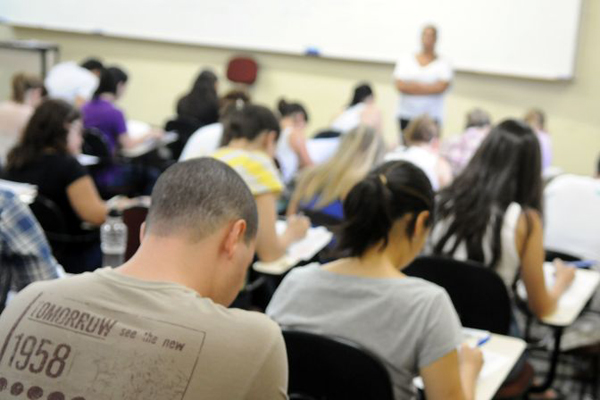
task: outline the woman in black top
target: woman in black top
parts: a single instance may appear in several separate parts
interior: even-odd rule
[[[60,232],[69,236],[69,243],[60,247],[60,252],[57,252],[57,243],[52,243],[55,255],[67,272],[75,273],[93,269],[101,265],[101,255],[97,231],[82,228],[82,223],[86,222],[93,225],[99,225],[104,222],[107,211],[105,203],[101,199],[93,182],[86,169],[77,160],[75,156],[81,152],[82,138],[82,124],[79,112],[69,104],[61,100],[47,100],[37,108],[25,129],[21,141],[8,153],[6,169],[4,175],[6,179],[38,185],[39,203],[46,199],[53,203],[62,215],[66,232]],[[57,232],[59,226],[49,226],[49,220],[40,214],[38,218],[46,232]],[[41,208],[33,206],[39,213]]]

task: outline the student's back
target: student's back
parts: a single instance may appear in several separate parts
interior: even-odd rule
[[[390,374],[396,399],[413,399],[416,394],[411,380],[419,374],[424,378],[428,398],[433,400],[470,398],[481,363],[481,355],[478,350],[463,349],[464,364],[459,366],[456,349],[461,343],[460,321],[447,294],[442,288],[418,278],[408,277],[401,272],[421,250],[429,231],[430,215],[433,210],[433,191],[425,174],[418,167],[406,162],[389,162],[375,169],[353,187],[344,201],[345,220],[338,229],[338,248],[346,257],[321,266],[316,264],[294,269],[286,276],[274,295],[266,312],[285,328],[344,338],[355,342],[377,355],[385,364]],[[462,386],[458,370],[462,370]]]
[[[166,282],[152,282],[128,277],[107,268],[65,280],[32,284],[20,294],[14,305],[1,316],[0,333],[8,341],[10,354],[18,352],[11,363],[7,355],[2,374],[12,384],[22,381],[27,387],[38,386],[46,393],[61,392],[68,398],[90,398],[117,399],[133,398],[160,399],[221,399],[264,398],[271,383],[269,370],[285,368],[281,335],[277,326],[261,314],[226,308],[182,285]],[[49,357],[28,358],[21,355],[30,345],[48,352]]]
[[[256,207],[249,190],[233,170],[222,163],[211,159],[200,159],[174,165],[164,173],[155,188],[140,248],[127,263],[115,269],[108,268],[59,281],[31,285],[13,300],[0,318],[0,334],[4,341],[1,375],[11,384],[33,389],[31,397],[44,393],[50,398],[80,398],[118,400],[131,398],[156,399],[284,399],[287,387],[287,367],[283,338],[277,326],[264,315],[225,308],[232,302],[240,287],[253,254],[257,225]],[[32,357],[30,348],[38,352]]]

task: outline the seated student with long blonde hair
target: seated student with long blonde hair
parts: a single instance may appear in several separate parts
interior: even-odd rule
[[[287,211],[288,215],[293,215],[300,211],[315,210],[333,219],[341,221],[343,217],[342,202],[352,187],[366,175],[382,158],[384,151],[384,144],[379,134],[372,127],[360,126],[343,136],[339,147],[334,156],[325,163],[308,168],[299,176],[298,183],[292,197]]]
[[[414,377],[420,374],[424,380],[426,396],[430,400],[474,399],[475,384],[482,364],[481,350],[463,345],[459,353],[456,348],[462,343],[461,324],[448,295],[442,288],[419,278],[408,277],[401,272],[420,252],[427,238],[434,213],[434,193],[428,179],[420,169],[408,162],[398,161],[383,164],[354,186],[344,200],[345,219],[340,228],[338,247],[346,257],[324,265],[314,264],[294,269],[284,278],[265,312],[284,328],[340,337],[358,343],[379,357],[389,371],[396,399],[415,399],[415,390],[412,383]]]
[[[257,105],[247,105],[237,111],[228,119],[223,138],[225,146],[213,153],[212,157],[221,160],[235,169],[249,187],[256,200],[258,210],[259,224],[256,247],[256,252],[261,261],[267,262],[276,260],[283,256],[290,244],[304,237],[309,226],[309,222],[306,217],[292,215],[287,218],[287,229],[279,236],[276,231],[277,210],[276,203],[283,189],[283,184],[274,162],[275,150],[280,128],[277,119],[271,111],[265,107]]]

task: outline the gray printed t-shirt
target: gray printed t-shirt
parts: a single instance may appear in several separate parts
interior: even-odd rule
[[[122,400],[131,399],[184,400],[285,399],[287,388],[287,363],[284,343],[279,326],[262,314],[226,308],[198,295],[195,291],[175,283],[145,281],[125,276],[108,268],[65,279],[34,283],[19,293],[0,317],[0,399],[15,396],[33,399]]]
[[[460,321],[445,290],[434,284],[418,278],[366,278],[334,273],[323,269],[317,263],[291,270],[274,294],[266,312],[284,328],[342,337],[360,344],[380,357],[386,364],[392,379],[396,399],[410,399],[416,395],[411,379],[419,374],[419,369],[427,366],[455,349],[462,341]]]

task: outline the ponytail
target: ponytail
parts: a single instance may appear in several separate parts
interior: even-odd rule
[[[388,245],[390,232],[394,223],[408,214],[412,214],[412,218],[408,224],[406,232],[407,236],[413,237],[417,216],[420,212],[427,211],[433,214],[434,193],[429,180],[423,171],[409,162],[399,161],[387,162],[373,171],[368,176],[353,187],[344,201],[344,211],[345,219],[338,231],[338,249],[341,254],[351,256],[361,256],[370,248],[381,242],[381,250]],[[433,220],[433,215],[429,216],[428,223]]]

